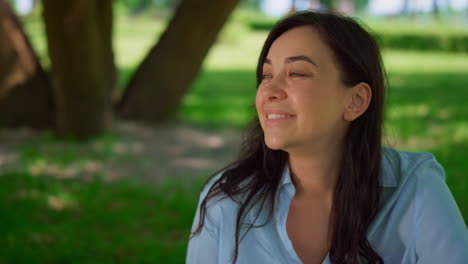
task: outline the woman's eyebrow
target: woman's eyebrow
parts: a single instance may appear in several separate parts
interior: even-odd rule
[[[288,57],[285,59],[285,63],[290,63],[298,61],[304,61],[312,64],[317,67],[318,67],[317,63],[315,61],[308,57],[304,55],[299,55],[301,56],[296,56]]]
[[[315,66],[318,67],[318,64],[312,59],[311,58],[304,55],[299,55],[301,56],[294,56],[285,58],[285,63],[290,63],[298,61],[304,61],[310,63]],[[269,58],[265,58],[264,60],[264,64],[272,64],[270,59]]]

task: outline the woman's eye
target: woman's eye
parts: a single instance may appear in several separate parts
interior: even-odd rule
[[[271,79],[271,75],[267,74],[262,74],[261,78],[262,76],[262,79]]]
[[[304,77],[307,75],[299,73],[295,72],[291,72],[289,75],[292,77]]]

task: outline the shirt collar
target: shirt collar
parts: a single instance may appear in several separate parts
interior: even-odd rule
[[[380,178],[380,186],[383,187],[397,187],[397,182],[395,176],[395,171],[391,163],[390,159],[391,158],[386,155],[386,148],[382,149],[382,158]],[[291,183],[292,185],[290,170],[289,162],[287,160],[284,168],[282,176],[281,186]]]
[[[292,183],[290,173],[289,163],[290,162],[286,161],[285,166],[283,170],[281,185],[281,186],[285,185],[289,183]]]
[[[380,185],[383,187],[396,187],[398,186],[396,177],[399,172],[399,170],[395,169],[392,164],[393,164],[391,155],[388,152],[388,148],[384,147],[382,150],[382,161],[380,177]]]

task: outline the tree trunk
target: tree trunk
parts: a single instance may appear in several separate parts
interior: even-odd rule
[[[432,0],[432,13],[435,18],[438,19],[440,14],[440,8],[437,0]]]
[[[69,137],[84,138],[98,134],[111,128],[113,118],[112,103],[112,94],[115,89],[116,81],[115,67],[112,49],[112,0],[43,0],[44,18],[47,34],[47,39],[49,54],[51,61],[53,86],[57,108],[57,134],[61,137]]]
[[[162,121],[171,118],[179,106],[183,96],[189,88],[199,72],[203,60],[216,38],[223,25],[239,0],[207,0],[202,3],[198,0],[184,0],[180,4],[159,42],[152,48],[131,79],[117,109],[120,116],[127,119],[150,121]]]
[[[0,0],[0,111],[0,127],[9,127],[28,126],[39,129],[48,128],[53,125],[53,106],[52,93],[47,75],[43,70],[18,20],[13,11],[8,4],[6,0]]]
[[[403,8],[402,13],[406,15],[410,13],[410,3],[409,5],[410,0],[403,0]]]
[[[320,10],[321,6],[320,4],[320,0],[309,0],[310,4],[310,9],[313,10]]]

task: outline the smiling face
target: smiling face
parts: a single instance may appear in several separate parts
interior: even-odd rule
[[[288,152],[293,151],[305,151],[326,150],[327,146],[340,141],[345,134],[350,120],[345,120],[344,115],[352,97],[353,89],[347,87],[341,82],[339,69],[334,60],[332,52],[312,26],[303,26],[289,30],[276,39],[271,46],[264,62],[262,80],[258,88],[256,98],[256,107],[260,122],[264,132],[266,146],[272,149],[282,149]]]

